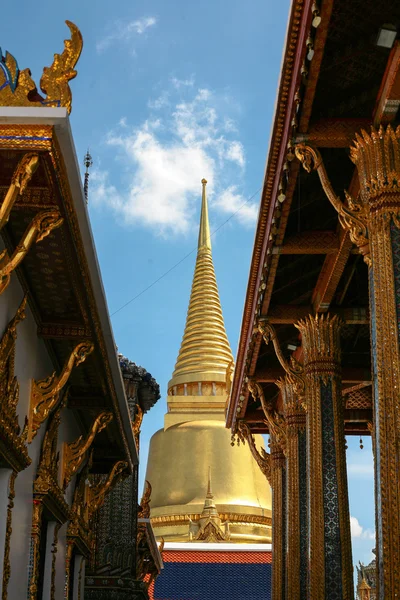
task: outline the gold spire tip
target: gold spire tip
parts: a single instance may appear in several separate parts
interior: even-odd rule
[[[206,179],[204,177],[201,181],[201,182],[203,185],[204,186],[208,183]]]

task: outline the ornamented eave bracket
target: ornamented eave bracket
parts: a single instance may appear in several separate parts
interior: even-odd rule
[[[268,345],[272,340],[276,356],[287,375],[293,383],[294,389],[299,398],[299,402],[303,400],[305,395],[305,380],[303,374],[303,368],[292,356],[289,363],[284,357],[280,346],[275,328],[265,319],[258,319],[258,330],[263,336],[264,342]]]
[[[33,244],[39,242],[51,233],[52,230],[58,227],[64,222],[58,210],[49,210],[38,213],[33,219],[24,234],[20,242],[15,249],[11,257],[9,255],[7,249],[0,253],[0,295],[3,293],[10,283],[12,273],[19,265],[25,257]]]
[[[138,518],[150,518],[150,507],[152,488],[150,483],[147,479],[145,482],[145,487],[140,503],[138,513]]]
[[[307,172],[317,171],[323,189],[329,201],[338,214],[339,221],[342,227],[349,232],[350,239],[358,248],[360,254],[362,254],[367,265],[371,266],[370,252],[367,228],[367,214],[364,206],[359,201],[354,199],[345,191],[345,195],[348,205],[347,207],[335,193],[329,179],[321,156],[318,150],[303,144],[298,144],[295,148],[295,154]]]
[[[25,310],[27,301],[27,296],[25,296],[22,301],[16,313],[9,323],[0,341],[0,371],[6,379],[5,384],[5,395],[2,399],[2,417],[0,421],[0,451],[16,473],[27,467],[31,462],[28,453],[24,437],[20,433],[20,429],[18,421],[18,416],[16,411],[19,397],[19,388],[18,383],[14,374],[14,364],[15,344],[17,336],[17,325],[26,318]]]
[[[36,153],[26,153],[20,160],[12,177],[11,183],[2,203],[0,209],[0,230],[2,230],[4,226],[8,221],[10,213],[17,198],[23,194],[27,186],[39,164],[39,155]]]
[[[36,85],[32,79],[29,68],[20,71],[16,59],[7,51],[4,57],[0,54],[0,106],[22,106],[65,107],[69,113],[71,112],[72,96],[69,86],[69,81],[76,77],[77,72],[74,68],[82,51],[83,43],[82,36],[77,26],[69,21],[65,21],[71,32],[71,38],[64,41],[64,51],[60,54],[55,54],[53,64],[49,67],[45,67],[40,81],[40,88],[46,96],[42,97],[38,92]]]
[[[271,402],[267,402],[261,385],[250,377],[247,382],[248,389],[255,400],[260,400],[261,406],[264,413],[265,419],[268,425],[270,434],[275,437],[276,442],[280,444],[284,452],[286,448],[286,426],[285,419],[276,411]]]
[[[65,523],[69,516],[69,506],[64,498],[64,494],[58,482],[59,454],[57,451],[58,431],[61,419],[61,413],[65,405],[65,398],[52,415],[43,440],[40,459],[37,471],[37,475],[33,485],[33,491],[34,499],[45,504],[59,524]]]
[[[113,419],[113,414],[107,411],[103,411],[96,418],[93,423],[90,431],[86,437],[80,436],[73,442],[64,444],[63,453],[63,489],[65,490],[70,482],[72,477],[76,474],[92,444],[96,435],[104,429]]]
[[[94,347],[92,342],[85,341],[77,345],[66,362],[59,377],[54,373],[45,379],[32,381],[30,404],[27,431],[26,431],[28,443],[32,442],[40,427],[58,403],[61,391],[66,384],[74,368],[85,361],[86,357],[93,351]]]
[[[238,425],[238,436],[243,442],[247,441],[249,445],[250,450],[253,457],[257,463],[261,471],[269,482],[271,484],[271,461],[270,454],[265,451],[264,448],[261,448],[261,453],[257,448],[255,442],[254,437],[247,423],[243,420],[239,420]]]
[[[139,450],[140,432],[144,414],[143,411],[140,406],[138,402],[136,405],[136,413],[134,419],[132,423],[132,429],[136,444],[137,449]]]
[[[125,461],[117,461],[114,465],[107,477],[106,481],[102,482],[95,486],[88,486],[86,494],[86,499],[88,510],[87,512],[89,523],[95,512],[103,505],[106,496],[115,486],[124,474],[128,475],[128,463]]]

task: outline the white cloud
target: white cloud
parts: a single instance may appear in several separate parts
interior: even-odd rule
[[[171,90],[166,90],[159,98],[168,98],[168,104],[161,100],[150,107],[158,110],[156,119],[148,119],[136,128],[130,128],[123,119],[121,126],[107,136],[106,145],[118,151],[113,155],[126,166],[127,183],[125,189],[118,189],[112,184],[110,175],[104,171],[92,178],[92,189],[91,196],[96,204],[110,206],[125,224],[146,225],[160,235],[175,234],[185,234],[198,224],[194,217],[198,210],[201,192],[200,180],[204,177],[210,182],[207,187],[210,201],[217,209],[226,214],[238,212],[237,217],[244,225],[254,224],[257,212],[256,204],[246,203],[238,188],[245,166],[245,153],[242,143],[227,133],[224,119],[220,117],[215,107],[214,94],[211,90],[203,88],[191,93],[191,99],[183,101],[178,91],[173,93],[177,96],[173,100]]]
[[[153,100],[149,100],[147,105],[150,109],[159,110],[169,105],[169,95],[168,91],[164,90],[157,98]]]
[[[237,213],[237,218],[245,225],[253,224],[256,220],[258,208],[256,204],[252,203],[246,203],[246,198],[240,194],[236,192],[236,186],[229,186],[219,195],[215,201],[214,205],[219,208],[224,212],[231,215],[232,214]]]
[[[192,87],[194,86],[195,80],[194,75],[191,75],[191,77],[183,80],[179,79],[175,77],[171,77],[170,81],[175,89],[179,89],[183,87]]]
[[[359,538],[369,540],[375,540],[375,533],[369,529],[364,529],[360,524],[356,517],[350,516],[351,538]]]
[[[157,23],[157,19],[152,16],[148,17],[143,17],[139,19],[125,23],[117,21],[114,26],[114,30],[97,43],[96,46],[97,52],[100,53],[104,51],[116,42],[125,42],[129,41],[134,37],[142,34]]]
[[[236,163],[243,168],[245,166],[245,162],[244,149],[242,144],[237,141],[233,141],[229,146],[227,150],[226,158]]]

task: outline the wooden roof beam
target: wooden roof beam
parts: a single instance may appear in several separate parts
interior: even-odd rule
[[[271,324],[290,324],[295,323],[299,320],[304,318],[313,313],[312,306],[281,305],[271,306],[266,317]],[[369,324],[369,316],[367,308],[363,307],[347,307],[332,311],[332,313],[340,315],[346,324],[356,325]]]
[[[359,383],[371,380],[371,372],[367,369],[355,367],[344,367],[342,371],[342,383],[353,383],[351,384]],[[266,368],[259,368],[255,373],[253,377],[259,383],[273,383],[281,377],[284,377],[285,373],[281,367],[270,367]]]
[[[312,298],[312,305],[315,313],[327,312],[335,294],[340,280],[353,247],[348,231],[343,229],[338,223],[339,251],[335,254],[331,254],[327,255],[320,273]],[[349,188],[349,193],[354,197],[358,196],[359,188],[359,181],[357,172],[355,169]]]
[[[372,123],[372,119],[323,119],[311,124],[307,133],[301,133],[296,136],[296,143],[306,143],[318,148],[348,148],[353,142],[356,133],[359,133],[363,129],[369,130]]]
[[[374,124],[377,128],[381,123],[389,123],[395,119],[400,105],[400,40],[396,40],[389,57],[386,70],[382,81],[374,111]]]
[[[313,254],[326,254],[337,253],[339,246],[339,237],[335,232],[329,231],[309,231],[296,234],[288,238],[283,245],[275,246],[272,251],[273,254],[287,254],[291,255],[298,254],[304,255]]]

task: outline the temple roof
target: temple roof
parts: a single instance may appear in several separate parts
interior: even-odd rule
[[[293,150],[298,143],[307,143],[320,152],[335,193],[344,198],[344,189],[356,199],[359,189],[358,174],[348,154],[356,133],[370,130],[370,124],[398,123],[400,67],[400,40],[395,41],[392,48],[378,44],[378,32],[387,23],[399,23],[400,5],[387,0],[360,0],[350,3],[346,0],[325,0],[320,4],[295,0],[291,4],[287,36],[261,199],[231,395],[228,408],[227,425],[235,431],[238,420],[246,419],[253,433],[267,433],[263,411],[249,393],[247,382],[251,377],[261,384],[266,398],[280,411],[282,406],[275,383],[284,372],[277,358],[272,344],[266,344],[258,327],[259,319],[267,320],[275,329],[285,360],[289,360],[293,352],[301,363],[301,342],[295,323],[310,314],[317,315],[328,311],[341,317],[344,322],[341,333],[343,395],[346,402],[345,424],[346,434],[368,434],[368,422],[372,419],[367,267],[345,230],[339,225],[337,213],[326,197],[316,172],[309,174],[301,168]]]
[[[233,358],[225,328],[212,257],[206,190],[207,181],[202,179],[202,203],[196,263],[185,329],[173,376],[168,386],[170,388],[177,384],[201,381],[218,382],[225,382],[227,368]]]

